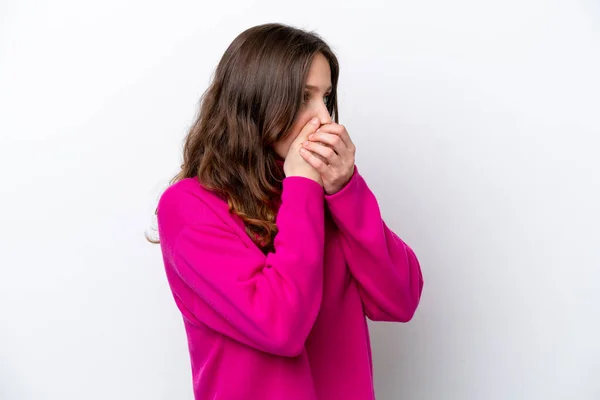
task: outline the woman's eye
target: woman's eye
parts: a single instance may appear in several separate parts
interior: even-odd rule
[[[310,92],[309,94],[308,92],[304,94],[304,103],[307,103],[310,99]],[[324,101],[327,105],[329,102],[329,101],[331,94],[326,94],[324,98]]]

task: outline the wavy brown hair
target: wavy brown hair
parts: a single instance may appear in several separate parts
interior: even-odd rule
[[[325,56],[330,65],[332,87],[327,106],[334,121],[338,123],[337,90],[339,67],[337,58],[325,41],[316,33],[277,23],[269,23],[249,28],[237,36],[224,53],[214,73],[211,84],[201,97],[198,115],[185,139],[181,171],[170,181],[171,185],[185,178],[196,177],[203,186],[219,195],[228,202],[230,212],[238,216],[245,224],[246,232],[263,252],[273,251],[273,241],[277,231],[275,219],[280,198],[284,174],[272,145],[283,139],[294,123],[302,104],[305,81],[314,56],[319,52]]]

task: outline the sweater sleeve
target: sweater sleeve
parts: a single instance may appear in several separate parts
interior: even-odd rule
[[[332,195],[326,195],[326,200],[333,218],[341,233],[342,248],[351,273],[358,283],[360,294],[365,312],[368,318],[375,321],[387,321],[406,322],[412,319],[420,300],[423,284],[423,277],[419,262],[413,250],[388,227],[382,219],[377,200],[355,166],[354,174],[345,187],[340,191]]]
[[[321,304],[323,283],[324,221],[324,191],[318,183],[303,177],[288,177],[284,179],[280,208],[276,221],[279,230],[274,242],[275,252],[265,256],[253,243],[251,247],[213,212],[213,218],[203,217],[200,222],[186,225],[177,236],[172,252],[172,264],[175,272],[187,288],[172,287],[176,296],[179,289],[190,291],[192,300],[185,305],[195,318],[208,327],[239,342],[262,351],[282,356],[297,356],[304,350],[305,341],[316,319]],[[176,208],[183,209],[180,203]]]

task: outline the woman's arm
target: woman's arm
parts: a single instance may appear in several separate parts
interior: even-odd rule
[[[323,279],[324,217],[324,196],[322,187],[316,182],[303,177],[286,177],[283,182],[282,201],[276,221],[279,231],[274,241],[275,252],[265,256],[256,248],[249,247],[215,212],[204,210],[202,220],[185,226],[177,235],[172,249],[163,249],[164,254],[171,254],[172,268],[186,285],[171,285],[174,295],[182,301],[193,317],[213,330],[254,348],[281,356],[296,356],[303,351],[305,341],[314,323],[321,304]],[[198,207],[198,198],[188,193],[178,193],[179,198],[167,199],[159,207],[159,224],[168,224],[171,218],[186,209],[188,203]]]
[[[352,274],[358,283],[361,297],[366,315],[372,320],[406,322],[412,318],[419,303],[423,285],[423,278],[419,263],[415,254],[409,246],[387,227],[381,216],[377,200],[355,166],[351,180],[338,192],[332,195],[326,195],[326,200],[333,218],[341,233],[341,241],[346,261]]]

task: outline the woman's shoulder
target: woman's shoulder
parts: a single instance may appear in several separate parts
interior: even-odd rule
[[[216,194],[203,187],[200,183],[197,178],[185,178],[168,187],[161,195],[158,203],[157,216],[160,224],[176,224],[181,226],[197,224],[210,223],[223,219],[229,212],[229,208],[227,202]]]

